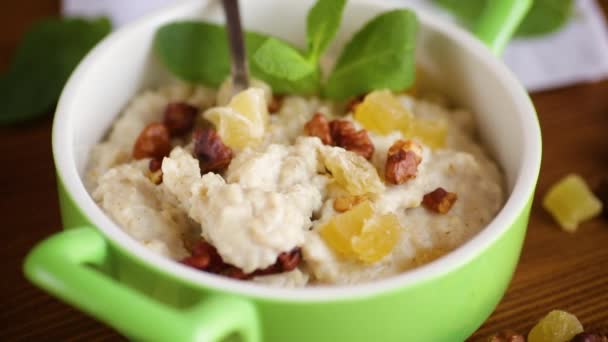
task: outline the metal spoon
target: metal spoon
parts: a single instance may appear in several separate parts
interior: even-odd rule
[[[232,66],[231,70],[232,86],[232,95],[233,95],[248,88],[249,84],[249,75],[244,38],[239,11],[238,0],[222,0],[222,4],[224,9],[230,49]]]

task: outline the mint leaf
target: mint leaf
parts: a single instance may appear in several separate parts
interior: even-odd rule
[[[20,44],[9,68],[0,78],[0,124],[16,123],[35,118],[45,113],[55,104],[65,83],[76,66],[89,50],[111,31],[110,21],[106,18],[87,20],[75,18],[53,18],[38,22],[26,33]]]
[[[224,28],[217,25],[200,22],[185,21],[172,23],[163,26],[157,31],[155,39],[155,50],[162,63],[176,76],[184,80],[196,83],[200,83],[215,87],[219,86],[230,72],[230,58],[227,42],[228,37]]]
[[[324,96],[335,99],[344,99],[348,97],[365,93],[377,89],[401,90],[410,86],[414,79],[415,71],[414,54],[418,24],[415,14],[409,10],[402,9],[385,12],[369,21],[361,30],[357,32],[342,52],[324,88]]]
[[[309,62],[296,50],[290,46],[274,38],[269,38],[256,50],[253,56],[253,60],[259,67],[262,70],[269,75],[279,78],[285,79],[289,81],[296,81],[310,75],[315,72],[315,66]]]
[[[307,28],[308,54],[309,58],[316,64],[320,56],[325,50],[337,32],[341,22],[342,14],[347,0],[318,0],[317,2],[309,12],[307,18]]]
[[[568,20],[572,12],[573,0],[535,0],[529,12],[524,19],[517,30],[516,35],[521,36],[535,36],[547,34],[555,31],[561,28]],[[438,4],[445,8],[458,18],[467,28],[473,28],[479,18],[482,14],[489,0],[433,0]]]
[[[228,46],[228,39],[225,27],[200,21],[183,21],[166,24],[157,31],[155,39],[155,51],[162,63],[177,77],[190,82],[203,84],[217,88],[230,74],[230,58]],[[275,93],[283,93],[309,94],[318,91],[319,84],[317,72],[309,73],[307,77],[300,64],[295,65],[295,75],[300,77],[282,77],[288,74],[294,60],[301,60],[295,55],[300,53],[289,44],[272,37],[277,42],[271,42],[257,55],[258,50],[270,40],[270,36],[254,32],[245,32],[245,41],[251,75],[269,84]],[[273,61],[268,60],[269,53],[275,51],[280,48],[281,53],[275,56]]]

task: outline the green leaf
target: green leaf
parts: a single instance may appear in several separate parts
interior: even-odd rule
[[[385,12],[374,18],[358,31],[346,46],[338,60],[324,88],[324,96],[335,99],[344,99],[350,96],[362,94],[377,89],[401,90],[410,86],[414,80],[415,72],[414,54],[416,43],[416,36],[418,29],[418,22],[415,14],[409,10],[401,9]]]
[[[568,20],[572,12],[573,0],[535,0],[529,12],[524,19],[517,30],[516,35],[521,36],[535,36],[547,34],[555,31],[561,28]],[[489,0],[434,0],[435,2],[451,12],[464,23],[463,24],[469,28],[473,28],[483,11]]]
[[[486,5],[488,0],[434,0],[437,4],[449,11],[460,20],[461,20],[464,25],[469,28],[473,28],[483,11]]]
[[[335,37],[341,22],[342,14],[347,0],[318,0],[308,13],[307,22],[308,57],[316,63],[331,41]]]
[[[28,31],[19,46],[12,62],[5,74],[0,77],[0,124],[5,124],[21,122],[40,116],[50,109],[56,102],[65,83],[76,66],[89,50],[111,31],[110,21],[106,18],[87,20],[75,18],[53,18],[38,22]]]
[[[230,57],[227,42],[227,35],[225,30],[222,26],[201,22],[186,21],[171,23],[163,26],[156,32],[155,45],[156,52],[163,64],[174,74],[181,79],[192,82],[205,84],[210,86],[217,87],[223,82],[230,71]]]
[[[230,73],[230,59],[226,29],[222,26],[198,21],[184,21],[166,24],[157,31],[155,41],[155,50],[162,63],[176,76],[184,80],[214,87],[218,87]],[[300,53],[290,45],[275,38],[273,42],[268,43],[270,36],[254,32],[246,32],[245,41],[250,71],[253,76],[268,83],[276,93],[290,93],[309,94],[315,92],[318,88],[318,76],[312,73],[305,77],[301,64],[294,66],[296,77],[283,78],[288,73],[293,61],[301,59],[294,55]],[[274,61],[268,61],[268,54],[276,49],[281,49],[281,53],[276,56]],[[268,44],[258,56],[257,53],[266,43]]]
[[[315,66],[309,62],[296,50],[290,46],[274,38],[269,38],[256,50],[253,56],[254,62],[266,73],[278,78],[283,78],[289,81],[296,81],[310,75],[315,72]]]
[[[561,28],[568,20],[572,14],[573,0],[535,0],[532,7],[524,20],[518,29],[517,34],[521,36],[534,36],[546,34],[553,32]]]

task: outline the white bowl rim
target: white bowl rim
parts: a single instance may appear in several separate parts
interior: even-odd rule
[[[540,167],[541,153],[540,129],[535,110],[525,90],[516,78],[498,58],[494,56],[488,48],[470,34],[457,26],[423,11],[417,12],[421,25],[429,26],[456,41],[464,48],[468,49],[494,71],[507,87],[523,120],[524,154],[512,192],[504,206],[493,220],[481,231],[468,241],[444,257],[398,275],[368,283],[344,286],[319,286],[295,289],[273,287],[261,284],[239,281],[195,270],[168,259],[151,251],[129,236],[107,217],[92,199],[85,188],[77,170],[72,143],[73,133],[71,114],[72,103],[82,79],[106,49],[122,38],[122,34],[146,25],[150,21],[172,13],[184,13],[183,9],[191,7],[194,1],[182,1],[136,21],[112,33],[90,52],[73,73],[63,91],[57,106],[52,133],[53,153],[58,176],[70,198],[104,236],[109,239],[126,254],[159,271],[166,277],[179,279],[196,286],[207,286],[217,290],[259,299],[292,302],[336,301],[363,298],[408,287],[448,273],[462,266],[489,247],[502,236],[523,211],[533,195]],[[388,9],[396,6],[388,0],[358,0]]]

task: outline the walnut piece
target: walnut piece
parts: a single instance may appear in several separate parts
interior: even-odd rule
[[[169,154],[171,148],[169,131],[165,125],[155,122],[157,123],[151,123],[144,128],[136,140],[132,152],[134,159],[142,159],[147,158],[160,159]]]
[[[440,187],[433,191],[424,195],[423,198],[422,203],[426,209],[442,214],[447,213],[451,208],[457,199],[457,194],[455,193],[449,192]]]
[[[332,120],[330,123],[322,113],[317,113],[304,125],[304,131],[306,135],[319,137],[325,145],[331,145],[338,146],[358,154],[369,160],[372,156],[374,152],[374,146],[366,130],[359,130],[358,132],[352,122],[345,120]]]
[[[194,126],[195,120],[198,112],[198,108],[183,102],[174,102],[168,104],[164,112],[163,121],[164,124],[168,129],[171,136],[179,136],[188,133]]]
[[[334,120],[330,122],[330,133],[335,145],[358,154],[369,160],[372,156],[375,149],[373,144],[366,130],[362,130],[356,131],[356,130],[352,122],[344,120]]]
[[[280,253],[277,258],[275,263],[266,268],[256,270],[250,273],[246,273],[239,268],[231,264],[225,263],[215,247],[200,237],[197,241],[183,241],[186,248],[191,255],[181,260],[181,263],[199,270],[222,275],[235,279],[244,280],[250,279],[255,276],[260,276],[292,271],[302,262],[302,256],[300,247],[296,247],[290,251]]]
[[[315,136],[319,138],[324,144],[329,145],[333,145],[333,140],[330,133],[330,128],[329,123],[326,117],[321,113],[317,113],[305,124],[304,129],[305,134],[309,136]]]
[[[195,131],[193,135],[194,147],[194,155],[199,161],[199,166],[202,174],[210,172],[216,172],[218,173],[224,171],[230,163],[233,156],[232,149],[224,144],[216,131],[210,128],[203,128]]]
[[[417,143],[411,140],[397,140],[389,149],[387,155],[387,160],[385,166],[385,178],[388,183],[395,184],[402,184],[411,179],[416,177],[418,166],[422,160],[422,147]]]

